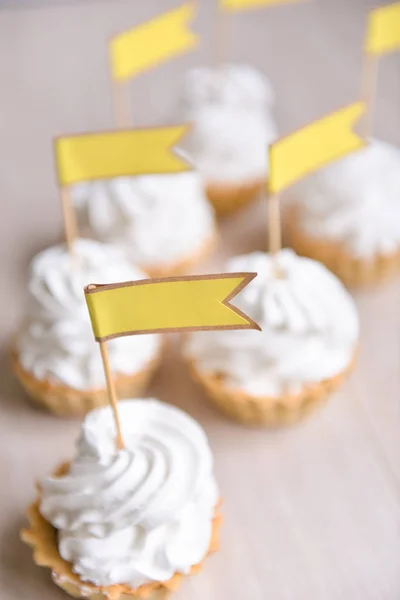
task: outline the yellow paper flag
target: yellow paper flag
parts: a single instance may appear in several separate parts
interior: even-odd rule
[[[256,323],[237,308],[231,305],[230,301],[251,281],[255,278],[256,273],[225,273],[214,275],[186,276],[173,278],[150,279],[109,285],[90,285],[85,288],[85,295],[96,340],[103,341],[117,337],[128,335],[161,332],[189,330],[238,329],[260,329]]]
[[[148,174],[175,173],[190,170],[189,166],[173,152],[172,148],[188,130],[188,125],[106,132],[79,135],[57,138],[55,144],[56,163],[59,181],[62,187],[79,182],[97,179],[104,179],[122,176]]]
[[[267,7],[292,3],[304,2],[306,0],[220,0],[220,5],[222,9],[230,11],[240,11],[248,9]]]
[[[365,104],[361,102],[356,102],[313,123],[270,145],[269,149],[270,167],[268,182],[268,188],[271,193],[278,193],[308,174],[329,163],[349,153],[365,146],[366,142],[350,129],[365,111]]]
[[[195,10],[195,4],[191,2],[182,6],[141,25],[116,36],[110,41],[111,66],[114,79],[119,80],[125,80],[180,54],[190,50],[198,43],[198,37],[186,27],[188,23],[194,16]]]
[[[384,6],[370,11],[368,19],[367,31],[365,43],[365,51],[370,54],[382,54],[391,52],[400,49],[400,1],[396,3]]]

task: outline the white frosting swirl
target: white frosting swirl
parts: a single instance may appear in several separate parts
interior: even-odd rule
[[[272,92],[268,80],[255,69],[245,65],[226,65],[212,69],[203,67],[189,72],[184,85],[182,104],[185,118],[192,121],[192,128],[187,136],[182,142],[182,146],[194,162],[207,183],[241,183],[265,178],[268,172],[268,163],[267,146],[276,138],[277,130],[268,106],[272,103]]]
[[[194,162],[207,183],[240,183],[265,178],[268,172],[268,158],[267,147],[277,135],[274,123],[269,115],[260,111],[251,112],[244,108],[233,106],[214,106],[210,104],[198,109],[193,116],[193,125],[187,136],[182,142],[182,146]]]
[[[186,109],[191,110],[200,108],[207,104],[214,104],[231,105],[248,109],[264,109],[274,103],[274,95],[272,87],[267,77],[254,67],[246,64],[231,64],[227,63],[213,68],[203,66],[192,69],[186,74],[183,85],[182,101]]]
[[[223,374],[226,384],[234,388],[239,388],[255,396],[279,396],[285,393],[297,393],[304,385],[337,375],[348,366],[356,349],[359,328],[356,307],[351,297],[339,281],[323,265],[312,260],[300,257],[290,250],[282,250],[279,255],[279,264],[285,276],[278,278],[274,275],[273,262],[270,255],[258,252],[232,259],[227,266],[228,272],[244,271],[257,272],[258,276],[235,298],[234,303],[259,324],[262,330],[211,332],[199,332],[192,334],[187,343],[186,352],[196,363],[198,368],[206,372]]]
[[[39,379],[81,390],[105,386],[105,381],[100,352],[93,335],[82,287],[90,283],[109,283],[147,278],[145,274],[132,266],[118,249],[89,240],[79,239],[74,244],[75,255],[72,262],[64,245],[54,246],[38,254],[32,262],[30,270],[28,318],[17,336],[16,346],[23,368]],[[113,340],[108,343],[111,368],[117,374],[133,374],[141,370],[159,352],[161,337],[153,335],[127,337]]]
[[[72,191],[73,201],[77,209],[81,227],[90,235],[102,241],[112,243],[122,247],[132,261],[145,269],[177,262],[189,255],[196,254],[213,234],[214,223],[212,210],[204,194],[199,176],[194,171],[170,175],[152,175],[127,178],[119,178],[103,181],[89,182],[75,186]]]
[[[372,257],[378,253],[383,254],[397,252],[400,246],[400,150],[390,144],[372,139],[370,145],[316,172],[292,188],[288,194],[288,198],[300,206],[298,225],[311,236],[327,239],[342,243],[356,257]]]
[[[213,460],[205,433],[193,419],[179,409],[152,399],[148,400],[127,400],[119,403],[119,412],[125,445],[125,450],[115,452],[115,427],[109,407],[93,410],[85,419],[77,446],[77,454],[67,475],[60,478],[50,477],[43,481],[40,511],[58,530],[59,552],[64,559],[73,563],[73,568],[83,581],[89,581],[97,585],[127,584],[134,589],[145,583],[166,581],[177,572],[187,574],[192,566],[200,562],[206,555],[210,544],[214,511],[218,498],[218,492],[213,473]]]

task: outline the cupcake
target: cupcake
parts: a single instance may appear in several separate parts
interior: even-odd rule
[[[315,407],[332,391],[338,387],[353,365],[357,349],[359,328],[356,307],[351,297],[339,281],[320,263],[297,255],[288,248],[278,254],[280,277],[275,276],[275,259],[268,254],[257,252],[234,258],[226,265],[229,272],[253,271],[259,274],[235,299],[236,305],[260,324],[262,331],[250,330],[241,331],[195,332],[187,339],[185,351],[195,378],[202,386],[213,403],[231,417],[248,424],[278,424],[295,421]]]
[[[218,547],[218,537],[221,518],[218,512],[219,496],[213,473],[213,459],[204,431],[193,419],[179,409],[152,399],[120,401],[119,412],[125,444],[125,449],[115,451],[115,430],[111,409],[107,407],[94,410],[85,419],[80,437],[76,445],[76,454],[71,463],[60,466],[53,475],[44,479],[38,487],[38,498],[28,509],[30,529],[22,531],[22,539],[34,548],[34,560],[38,565],[50,568],[53,581],[71,595],[91,600],[141,598],[165,598],[166,594],[179,586],[183,577],[199,571],[205,558]]]
[[[321,261],[347,285],[374,284],[400,271],[400,150],[384,141],[372,140],[369,146],[322,169],[294,186],[288,193],[288,207],[286,213],[286,224],[288,240],[298,253]]]
[[[23,386],[33,401],[60,415],[79,415],[108,402],[108,397],[100,351],[94,337],[82,288],[89,283],[108,283],[146,278],[145,274],[131,265],[118,249],[90,240],[78,239],[74,246],[75,253],[72,260],[63,244],[46,249],[35,257],[30,268],[28,313],[13,342],[13,360],[15,371]],[[148,335],[118,338],[108,343],[110,362],[119,398],[140,394],[158,363],[161,350],[161,337],[157,335]]]
[[[182,143],[184,148],[192,158],[203,178],[207,196],[219,215],[230,213],[257,197],[264,186],[267,175],[267,147],[276,137],[276,128],[271,113],[273,94],[268,80],[257,70],[247,65],[228,64],[213,68],[202,67],[194,69],[187,74],[182,95],[182,107],[184,118],[192,122],[192,129]]]
[[[216,238],[213,212],[206,199],[199,176],[194,171],[185,173],[118,178],[102,181],[97,181],[80,184],[72,188],[72,197],[77,213],[80,231],[89,237],[118,246],[124,251],[133,264],[137,265],[153,277],[179,275],[189,270],[209,254]]]

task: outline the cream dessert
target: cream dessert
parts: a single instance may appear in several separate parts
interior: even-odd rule
[[[192,122],[192,129],[183,142],[183,147],[197,166],[204,180],[207,194],[219,214],[228,213],[249,201],[260,192],[268,173],[268,146],[276,137],[277,133],[275,124],[271,114],[271,106],[273,102],[273,93],[267,78],[251,66],[227,64],[212,69],[203,67],[192,70],[187,75],[182,92],[182,110],[185,118]]]
[[[132,280],[145,279],[146,275],[130,263],[118,249],[91,240],[79,239],[74,243],[74,256],[71,260],[65,245],[60,245],[49,248],[37,255],[32,262],[30,270],[28,315],[15,338],[14,353],[17,364],[17,372],[29,393],[40,395],[41,385],[45,395],[52,394],[55,404],[55,412],[68,412],[69,401],[62,394],[75,391],[74,404],[79,413],[94,407],[85,401],[79,402],[79,396],[91,396],[94,403],[99,392],[102,403],[107,400],[103,367],[98,345],[94,339],[82,287],[90,283],[109,283]],[[150,368],[158,358],[161,347],[161,337],[156,335],[125,337],[109,341],[108,345],[111,368],[117,379],[122,378],[124,395],[130,388],[129,384],[146,379]]]
[[[193,419],[180,410],[153,399],[120,401],[118,407],[125,447],[116,452],[115,441],[116,431],[110,407],[93,410],[85,419],[76,448],[76,455],[62,474],[45,478],[40,485],[38,502],[30,509],[31,529],[23,533],[23,538],[35,548],[35,556],[40,558],[46,553],[45,565],[51,568],[54,581],[73,595],[92,597],[119,597],[119,592],[141,596],[160,588],[169,589],[172,581],[192,572],[216,546],[218,490],[214,476],[212,454],[204,431]],[[46,544],[46,528],[55,531],[51,552]]]
[[[300,408],[311,387],[319,386],[324,382],[331,382],[347,370],[352,363],[357,349],[359,330],[357,311],[352,298],[337,279],[319,263],[309,259],[299,257],[290,250],[282,250],[278,256],[279,266],[283,276],[276,277],[274,260],[270,255],[258,252],[232,259],[226,267],[229,272],[253,271],[259,274],[235,299],[235,304],[259,324],[262,331],[224,331],[205,335],[202,331],[191,334],[186,347],[186,353],[198,377],[202,382],[218,384],[223,387],[229,411],[229,392],[240,401],[245,413],[251,398],[254,422],[263,421],[263,412],[266,421],[282,416],[287,402],[292,409]],[[276,407],[280,415],[273,415]]]
[[[290,239],[296,250],[322,261],[348,283],[362,283],[363,278],[371,279],[394,260],[400,268],[400,150],[385,142],[373,140],[363,149],[329,165],[294,186],[287,194],[289,202],[287,227]]]

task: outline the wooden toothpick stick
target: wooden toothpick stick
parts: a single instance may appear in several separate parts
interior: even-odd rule
[[[366,110],[361,125],[361,135],[366,138],[370,137],[373,127],[373,123],[375,104],[376,91],[377,87],[378,65],[379,63],[378,56],[371,54],[365,53],[363,66],[362,79],[361,99],[365,101],[366,105]]]
[[[112,86],[113,88],[113,94],[115,118],[116,127],[122,129],[130,128],[132,125],[131,106],[128,82],[124,81],[124,82],[113,80]]]
[[[119,418],[117,406],[117,399],[116,392],[110,366],[109,359],[107,344],[105,341],[99,341],[104,370],[105,374],[109,399],[110,404],[112,409],[117,432],[117,436],[116,443],[118,449],[123,449],[124,445]]]
[[[219,0],[216,0],[216,6],[214,26],[214,66],[221,66],[226,58],[228,45],[228,41],[231,24],[227,21],[231,21],[231,16],[226,13],[219,5]]]
[[[69,253],[71,257],[74,255],[74,251],[73,247],[74,241],[77,236],[77,229],[76,216],[71,202],[70,191],[68,187],[63,187],[61,190],[61,195],[63,215],[64,224],[66,241]]]
[[[276,276],[281,276],[281,270],[278,263],[278,255],[282,247],[281,223],[280,206],[279,195],[275,193],[269,196],[267,200],[268,204],[268,219],[269,241],[269,251],[273,259]]]

